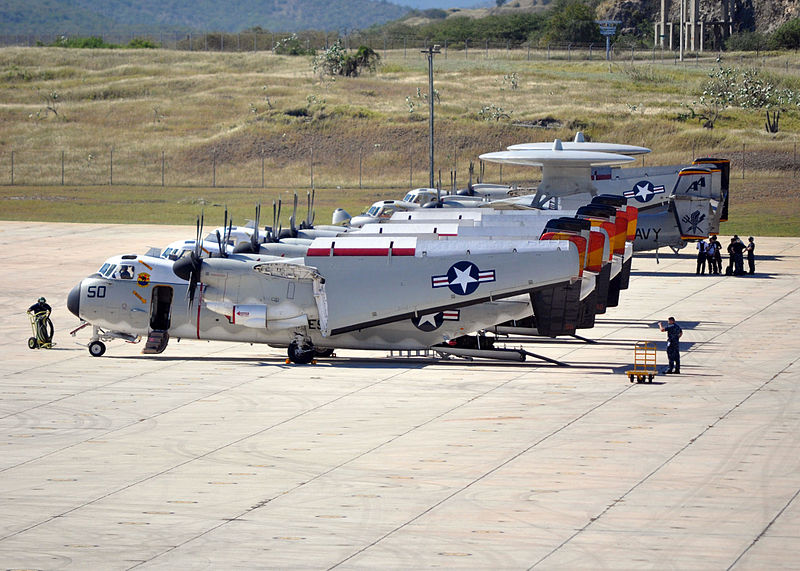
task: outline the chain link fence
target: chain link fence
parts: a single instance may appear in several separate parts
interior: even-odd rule
[[[0,185],[23,186],[90,186],[113,185],[128,186],[218,188],[412,188],[416,186],[427,186],[430,172],[427,157],[419,153],[412,154],[406,149],[386,145],[381,148],[360,148],[335,164],[315,159],[313,147],[306,149],[306,160],[282,164],[266,153],[240,160],[212,152],[203,156],[193,155],[192,160],[162,152],[131,151],[115,147],[79,151],[20,149],[0,154]],[[738,149],[716,150],[711,154],[731,160],[731,177],[744,179],[748,172],[758,170],[793,179],[800,168],[797,142],[782,142],[764,143],[750,149],[745,145]],[[437,170],[435,177],[443,188],[448,188],[456,176],[456,183],[465,186],[468,176],[470,157],[455,157],[449,153],[436,158]],[[486,180],[503,183],[503,172],[500,165],[486,164]],[[685,158],[687,164],[696,158],[707,154],[707,149],[692,148]],[[512,169],[514,176],[530,177],[530,169]],[[648,165],[645,158],[636,166]],[[505,182],[515,182],[507,176]]]
[[[281,41],[291,37],[309,53],[320,52],[339,40],[346,49],[356,49],[360,46],[368,46],[386,59],[417,57],[420,51],[435,44],[440,46],[444,58],[476,59],[482,58],[518,60],[574,59],[579,60],[606,60],[606,43],[576,44],[551,44],[509,39],[449,39],[402,37],[356,32],[344,34],[311,31],[294,34],[263,32],[220,33],[178,32],[106,33],[99,36],[105,43],[125,46],[135,40],[145,40],[163,49],[199,52],[229,52],[233,53],[274,51]],[[610,45],[609,58],[662,61],[678,59],[678,52],[658,47],[650,48],[628,44],[624,38]],[[1,34],[0,47],[20,46],[25,47],[56,45],[66,37],[60,34]],[[691,54],[696,60],[702,54]]]

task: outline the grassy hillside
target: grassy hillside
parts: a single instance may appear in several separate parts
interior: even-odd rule
[[[155,50],[67,50],[52,48],[0,49],[0,184],[0,218],[9,219],[190,223],[203,206],[212,218],[228,203],[239,222],[250,216],[255,201],[288,200],[296,189],[303,199],[312,179],[318,191],[318,221],[327,221],[336,205],[357,211],[376,199],[400,197],[411,186],[428,185],[427,66],[417,51],[388,51],[376,75],[322,80],[313,74],[310,58],[254,53],[191,53]],[[608,63],[601,61],[567,61],[565,53],[543,61],[529,61],[521,54],[476,51],[469,53],[451,51],[436,58],[436,163],[446,187],[454,170],[460,185],[466,184],[468,165],[478,154],[521,142],[572,138],[579,128],[594,140],[645,145],[654,151],[644,159],[646,165],[684,163],[701,154],[733,158],[732,220],[722,232],[800,235],[800,205],[794,152],[800,120],[796,112],[783,113],[777,135],[765,132],[763,111],[728,109],[712,130],[704,129],[697,119],[686,119],[687,105],[696,100],[714,60],[676,65],[672,60]],[[763,73],[790,86],[797,82],[800,55],[772,55],[752,61],[732,59],[734,66],[764,65]],[[538,169],[486,166],[486,180],[535,184]],[[745,176],[742,180],[743,144]]]

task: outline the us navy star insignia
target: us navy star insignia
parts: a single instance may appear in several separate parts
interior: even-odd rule
[[[469,295],[475,291],[481,283],[495,281],[495,270],[480,270],[474,263],[467,261],[461,261],[452,265],[445,275],[432,276],[432,288],[449,287],[452,292],[458,295]]]

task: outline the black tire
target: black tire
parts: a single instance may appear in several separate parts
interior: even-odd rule
[[[309,344],[301,346],[297,341],[292,341],[288,347],[288,356],[291,362],[298,364],[309,364],[314,360],[315,352],[313,345]]]
[[[632,384],[634,381],[634,375],[629,375],[629,379]]]
[[[105,353],[106,347],[104,343],[100,341],[92,341],[88,346],[89,353],[94,357],[100,357]]]
[[[652,374],[648,376],[648,380],[651,384],[653,381],[654,376]]]
[[[37,349],[39,346],[37,339],[34,337],[30,337],[28,340],[28,345],[29,349]]]

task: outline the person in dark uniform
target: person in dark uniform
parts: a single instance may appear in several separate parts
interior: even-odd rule
[[[706,249],[706,255],[708,258],[708,274],[719,274],[722,270],[722,256],[720,253],[720,244],[716,236],[711,236],[708,242],[708,246]]]
[[[52,343],[52,336],[47,325],[52,309],[50,305],[46,303],[46,299],[44,297],[40,297],[36,303],[29,307],[27,312],[36,316],[36,326],[40,340],[44,341],[46,343]]]
[[[662,322],[658,323],[660,330],[667,333],[667,354],[669,362],[668,369],[664,370],[661,374],[680,374],[680,363],[679,340],[682,335],[682,329],[675,321],[674,317],[669,317],[666,327]]]
[[[747,259],[749,268],[749,274],[754,274],[755,268],[754,248],[755,249],[754,239],[751,235],[748,240],[748,243],[745,249],[747,255]]]
[[[744,269],[743,262],[744,264],[743,254],[745,249],[744,245],[737,235],[734,235],[730,247],[732,254],[733,275],[739,276],[744,274]]]
[[[696,246],[697,250],[697,258],[696,274],[700,275],[705,273],[706,262],[707,258],[707,252],[708,246],[704,240],[698,241]],[[709,273],[711,273],[711,268],[709,265]]]

